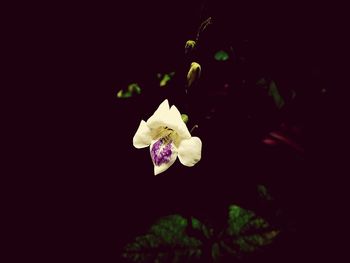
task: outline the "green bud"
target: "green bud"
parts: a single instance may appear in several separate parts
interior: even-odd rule
[[[171,80],[175,73],[176,72],[170,72],[169,74],[165,74],[159,78],[161,79],[160,82],[160,87],[164,87],[167,86],[168,82]]]
[[[181,114],[181,117],[185,124],[188,122],[189,118],[187,114]]]

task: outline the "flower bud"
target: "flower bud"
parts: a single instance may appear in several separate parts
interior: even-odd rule
[[[185,45],[185,54],[186,54],[194,49],[196,45],[196,42],[192,40],[188,40]]]
[[[196,62],[192,62],[191,65],[189,72],[188,70],[187,79],[187,84],[189,88],[193,83],[199,79],[201,72],[201,65]]]

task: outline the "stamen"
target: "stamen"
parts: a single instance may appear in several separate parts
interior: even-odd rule
[[[174,135],[174,130],[167,127],[163,127],[165,128],[161,128],[160,132],[157,134],[156,138],[160,138],[163,142],[163,140],[168,141],[170,140],[168,139],[171,139],[173,133]]]
[[[198,128],[199,126],[198,125],[194,125],[190,131],[190,133],[192,133],[194,129]]]
[[[171,133],[167,135],[161,139],[162,141],[162,143],[167,144],[171,142],[172,141],[171,134]]]

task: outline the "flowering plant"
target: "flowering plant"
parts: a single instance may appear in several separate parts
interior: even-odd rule
[[[150,146],[150,153],[154,166],[154,174],[156,175],[165,171],[175,162],[177,157],[183,165],[190,167],[195,165],[201,158],[202,141],[197,137],[192,137],[186,125],[182,119],[180,112],[174,105],[170,107],[167,99],[165,99],[154,113],[147,121],[141,120],[140,124],[133,138],[133,145],[137,148],[144,148]]]

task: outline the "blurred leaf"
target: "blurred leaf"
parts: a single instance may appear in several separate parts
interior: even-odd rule
[[[267,188],[263,185],[258,185],[257,188],[259,194],[261,198],[262,198],[269,201],[273,199],[272,197],[267,190]]]
[[[201,240],[204,240],[212,238],[214,234],[214,229],[210,228],[201,222],[197,219],[193,217],[191,218],[192,224],[192,229],[189,229],[188,233],[192,234],[190,235],[195,237]]]
[[[294,100],[296,96],[296,92],[293,88],[291,91],[291,99]]]
[[[191,218],[192,228],[197,230],[201,229],[202,225],[202,223],[197,219],[193,217]]]
[[[268,138],[265,138],[261,141],[265,144],[271,146],[277,145],[278,143],[275,139],[267,137]]]
[[[256,83],[256,85],[261,86],[268,91],[268,95],[272,97],[275,104],[278,109],[281,109],[285,104],[285,102],[278,89],[276,84],[273,80],[269,82],[267,82],[265,78],[260,78]]]
[[[299,153],[302,154],[304,153],[304,149],[302,145],[301,145],[296,141],[289,136],[284,133],[285,132],[277,131],[273,131],[269,133],[269,136],[274,140],[279,143],[282,143],[290,147]]]
[[[211,254],[214,261],[218,261],[220,257],[220,248],[218,243],[214,243],[212,246],[212,249]]]
[[[238,206],[232,204],[229,208],[229,218],[228,223],[229,225],[228,230],[228,234],[236,236],[240,234],[242,230],[242,228],[248,224],[249,220],[253,217],[253,213],[243,209]]]
[[[266,80],[264,79],[266,78],[263,78],[259,79],[256,83],[257,85],[261,85],[266,86],[267,84]]]
[[[220,61],[225,61],[229,59],[229,57],[228,53],[222,50],[221,50],[217,52],[216,52],[214,56],[215,60]]]
[[[179,262],[182,260],[198,259],[202,254],[201,247],[202,244],[200,240],[189,236],[186,232],[186,228],[188,227],[188,220],[179,215],[172,215],[161,219],[151,227],[149,233],[145,235],[137,237],[134,242],[127,245],[124,250],[123,257],[135,262]],[[192,225],[201,225],[201,223],[197,220],[192,220]]]
[[[278,109],[280,109],[284,106],[285,102],[283,98],[280,94],[277,87],[276,83],[273,81],[271,81],[269,85],[268,93],[273,99]]]
[[[124,90],[122,89],[118,91],[117,96],[119,98],[129,98],[136,94],[141,94],[141,90],[140,86],[136,83],[131,83],[130,85],[129,83],[127,90]]]
[[[225,240],[231,240],[228,242],[224,242],[225,245],[221,245],[223,246],[227,252],[230,247],[231,254],[253,252],[262,247],[270,244],[280,231],[271,228],[268,222],[267,222],[262,218],[258,217],[251,211],[246,210],[235,205],[231,205],[229,208],[229,212],[228,227],[226,233],[230,238]]]
[[[173,77],[175,74],[175,72],[169,72],[171,73],[166,74],[168,73],[163,74],[159,73],[157,75],[158,79],[160,79],[160,87],[165,87],[168,83]]]

